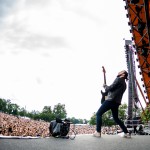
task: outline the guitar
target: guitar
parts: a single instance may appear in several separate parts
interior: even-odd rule
[[[103,92],[101,89],[102,98],[101,99],[101,104],[104,102],[108,93],[107,92]],[[104,77],[104,84],[106,84],[106,71],[103,65],[102,68],[102,69]]]

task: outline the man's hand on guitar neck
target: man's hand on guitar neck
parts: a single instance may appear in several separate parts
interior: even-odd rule
[[[103,88],[105,89],[107,85],[105,84],[103,84]]]

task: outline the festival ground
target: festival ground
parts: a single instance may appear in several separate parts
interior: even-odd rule
[[[25,138],[19,139],[5,139],[1,138],[0,141],[0,150],[150,150],[150,136],[148,135],[137,135],[133,136],[129,139],[120,137],[119,135],[104,135],[100,138],[93,137],[92,135],[77,135],[75,139],[73,140],[68,139],[52,138],[54,137],[46,138],[30,139]]]

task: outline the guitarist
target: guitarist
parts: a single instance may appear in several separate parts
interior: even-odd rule
[[[96,114],[96,130],[93,136],[97,137],[101,137],[101,131],[102,119],[102,115],[109,110],[111,110],[114,121],[119,125],[123,132],[124,132],[123,137],[128,138],[128,137],[130,138],[131,136],[128,131],[126,127],[122,121],[118,118],[118,109],[121,104],[121,101],[124,93],[126,89],[126,82],[124,82],[128,80],[128,75],[127,71],[123,70],[124,71],[120,71],[117,76],[113,83],[109,86],[108,87],[105,83],[103,86],[108,94],[107,99],[103,102],[101,106],[98,110]]]

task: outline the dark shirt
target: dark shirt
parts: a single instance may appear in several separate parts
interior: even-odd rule
[[[107,93],[108,91],[108,95],[106,100],[113,101],[119,104],[121,104],[122,97],[126,89],[126,83],[124,78],[120,78],[118,76],[110,86],[106,86],[105,89]]]

